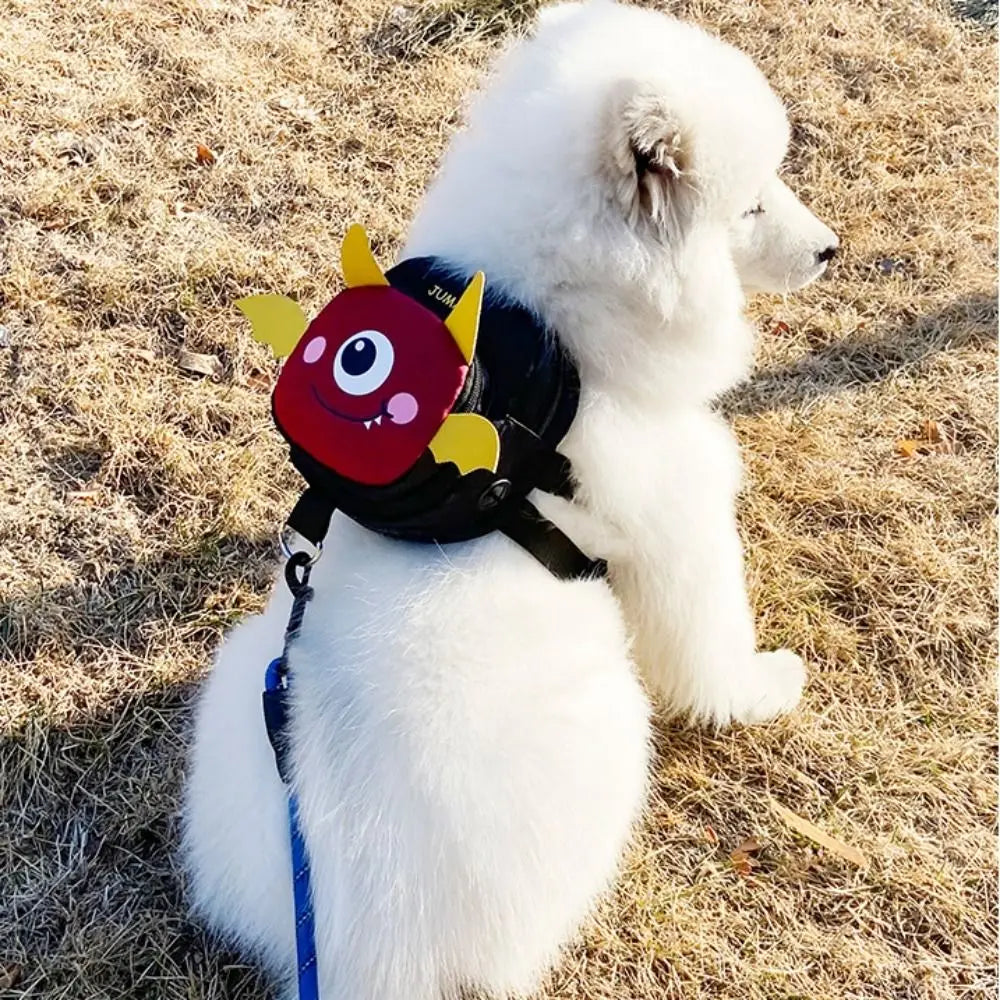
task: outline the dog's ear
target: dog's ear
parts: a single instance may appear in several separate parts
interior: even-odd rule
[[[651,87],[624,80],[614,88],[608,102],[604,133],[605,172],[612,187],[612,193],[630,225],[650,225],[665,238],[680,240],[687,231],[697,199],[697,187],[689,141],[664,97]]]

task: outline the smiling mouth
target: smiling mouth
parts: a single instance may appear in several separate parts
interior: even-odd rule
[[[387,415],[386,405],[384,402],[380,411],[375,416],[360,418],[345,414],[335,409],[325,402],[314,386],[309,386],[316,400],[326,411],[339,418],[352,423],[364,425],[365,429],[370,429],[372,425],[380,425],[383,417]]]

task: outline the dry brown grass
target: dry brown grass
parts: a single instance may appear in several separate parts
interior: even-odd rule
[[[268,995],[252,971],[214,949],[185,919],[172,851],[190,694],[224,628],[260,606],[274,566],[272,535],[297,485],[270,425],[265,378],[274,370],[230,304],[248,290],[290,291],[316,307],[337,287],[337,243],[348,221],[363,220],[388,258],[458,117],[458,108],[500,35],[518,26],[534,4],[465,0],[400,13],[381,0],[289,4],[260,0],[7,0],[0,14],[0,319],[11,342],[0,351],[0,640],[3,644],[0,851],[0,967],[22,966],[21,983],[2,995],[77,1000],[130,997],[200,1000]],[[795,716],[766,728],[716,736],[661,727],[652,813],[618,890],[545,988],[545,998],[979,998],[995,993],[994,512],[996,492],[995,65],[992,36],[929,0],[691,1],[671,5],[753,52],[792,106],[796,129],[793,183],[840,232],[846,249],[832,277],[790,302],[760,301],[761,374],[725,402],[745,445],[750,474],[743,512],[762,641],[801,649],[812,667],[806,700]],[[768,794],[866,852],[871,865],[858,871],[791,835],[769,809]],[[905,460],[893,448],[930,418],[943,422],[956,451]],[[186,375],[175,362],[180,347],[219,355],[224,368],[216,381]],[[728,852],[751,834],[764,845],[749,877],[735,871]],[[219,154],[213,167],[193,162],[199,141]]]

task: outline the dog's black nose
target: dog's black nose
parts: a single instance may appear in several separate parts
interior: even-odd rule
[[[817,262],[821,263],[825,263],[833,259],[836,254],[838,249],[836,245],[831,245],[816,253]]]

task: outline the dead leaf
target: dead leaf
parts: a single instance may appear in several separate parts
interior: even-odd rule
[[[706,841],[713,846],[717,846],[719,842],[718,835],[710,825],[705,827],[704,832],[704,837]]]
[[[84,502],[90,506],[94,506],[94,501],[98,498],[100,491],[96,489],[92,490],[88,490],[68,491],[67,498],[71,500]]]
[[[926,420],[921,427],[922,435],[924,439],[933,444],[937,453],[950,454],[954,452],[954,442],[950,439],[942,425],[933,420]]]
[[[222,372],[224,367],[220,359],[214,355],[196,353],[181,349],[178,355],[178,366],[186,371],[211,377],[218,377]]]
[[[732,857],[732,865],[735,872],[743,877],[749,877],[753,872],[753,861],[746,854]]]
[[[896,451],[904,458],[912,458],[917,455],[938,454],[951,454],[955,451],[954,444],[946,434],[940,424],[933,420],[926,420],[921,425],[921,437],[912,439],[905,439],[896,442]]]
[[[20,981],[22,977],[22,967],[18,965],[10,965],[8,966],[0,967],[0,989],[9,989],[17,985]]]
[[[730,860],[733,868],[736,873],[745,877],[752,874],[754,867],[754,861],[747,853],[737,850],[730,853]]]
[[[258,370],[252,370],[246,379],[246,386],[257,391],[270,391],[272,387],[272,378],[265,373]]]
[[[783,321],[779,321],[771,328],[771,334],[783,336],[790,334],[791,330],[788,324]]]
[[[867,860],[865,855],[855,848],[834,837],[811,822],[788,809],[773,799],[771,799],[772,808],[791,830],[841,858],[859,867],[867,867]]]
[[[903,458],[912,458],[918,454],[926,454],[930,452],[930,448],[929,443],[914,439],[904,439],[896,442],[896,450]]]
[[[197,144],[196,157],[197,162],[202,165],[211,165],[215,163],[217,159],[216,155],[210,148],[203,144]]]
[[[730,853],[730,860],[735,871],[742,876],[747,876],[753,873],[756,860],[751,856],[762,849],[760,842],[753,838],[747,838],[739,846]]]

